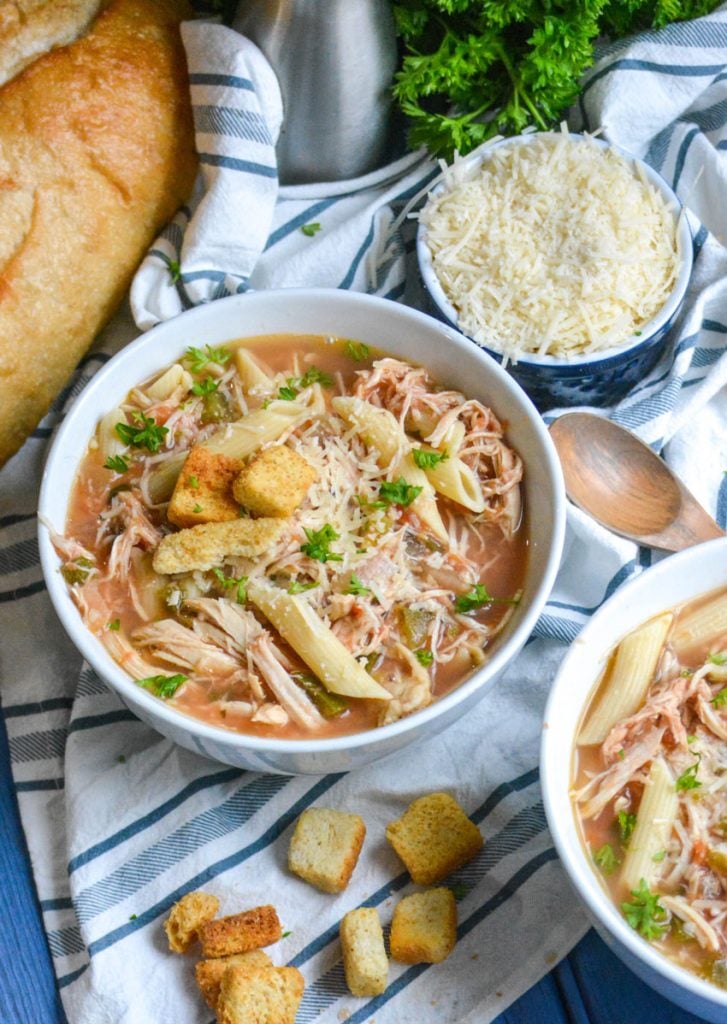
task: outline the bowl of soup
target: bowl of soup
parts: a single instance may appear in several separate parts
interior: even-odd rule
[[[664,560],[616,592],[594,616],[573,644],[558,673],[546,708],[541,758],[546,814],[563,864],[595,924],[614,952],[646,982],[686,1009],[710,1021],[724,1021],[727,1013],[727,538],[705,543]]]
[[[562,547],[564,506],[562,477],[550,439],[528,398],[495,363],[452,330],[421,313],[385,300],[333,290],[290,290],[236,296],[184,314],[139,338],[108,363],[80,396],[60,430],[48,458],[40,499],[40,551],[49,592],[63,625],[84,656],[136,715],[182,745],[222,762],[257,770],[315,774],[355,768],[441,730],[463,714],[489,689],[529,636],[553,582]]]

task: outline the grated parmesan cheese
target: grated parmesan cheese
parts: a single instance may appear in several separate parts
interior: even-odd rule
[[[566,133],[542,133],[531,141],[491,148],[474,176],[464,175],[456,163],[440,195],[432,196],[418,218],[425,227],[434,270],[445,295],[456,310],[460,328],[478,342],[514,361],[527,354],[567,357],[594,352],[626,343],[659,311],[670,294],[678,272],[679,259],[675,212],[636,164],[632,165],[613,149],[604,149],[588,136],[575,140]]]

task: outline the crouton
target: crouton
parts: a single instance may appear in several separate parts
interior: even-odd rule
[[[346,888],[358,859],[366,832],[364,821],[359,815],[323,808],[309,808],[302,813],[298,819],[289,847],[288,864],[290,870],[325,893],[338,893]]]
[[[195,446],[190,452],[178,477],[167,511],[167,520],[182,529],[209,522],[226,522],[240,518],[240,508],[232,494],[232,483],[242,467],[242,461],[221,454],[216,454],[201,446]]]
[[[409,964],[426,963],[439,963],[448,957],[456,944],[457,921],[455,897],[451,890],[446,888],[437,888],[405,897],[398,903],[394,911],[390,936],[390,948],[392,957],[398,961]]]
[[[153,567],[158,574],[171,574],[195,570],[208,570],[223,563],[227,559],[237,557],[255,557],[272,546],[279,538],[284,529],[281,520],[269,519],[238,519],[231,522],[202,524],[167,535],[161,541],[154,554]]]
[[[244,967],[248,972],[253,972],[261,967],[272,966],[272,962],[266,953],[259,949],[242,954],[235,954],[225,957],[203,960],[197,963],[195,969],[196,982],[208,1006],[214,1011],[217,1006],[222,978],[229,967],[234,966]]]
[[[227,969],[222,979],[217,1007],[217,1024],[294,1024],[297,1012],[304,990],[304,978],[296,968],[284,967],[261,967],[253,971],[244,967],[232,966]]]
[[[349,989],[354,996],[375,996],[384,992],[387,984],[388,960],[385,949],[382,929],[377,910],[373,908],[361,908],[348,912],[341,921],[340,934],[346,980]]]
[[[264,449],[249,462],[236,478],[233,485],[233,495],[237,502],[257,515],[284,518],[290,516],[301,504],[308,490],[316,478],[316,471],[305,459],[286,445],[279,444]]]
[[[169,918],[165,921],[164,926],[168,939],[170,950],[179,953],[185,953],[199,937],[199,931],[202,926],[213,918],[219,909],[219,901],[217,897],[200,891],[195,891],[186,894],[172,907]]]
[[[240,913],[210,921],[201,928],[200,933],[204,958],[213,958],[227,956],[231,954],[242,953],[268,945],[279,940],[282,932],[276,909],[271,905],[264,905]]]
[[[472,858],[482,846],[484,841],[478,829],[455,800],[446,793],[433,793],[413,801],[401,818],[389,824],[386,829],[386,836],[405,865],[415,883],[425,885],[439,882]]]

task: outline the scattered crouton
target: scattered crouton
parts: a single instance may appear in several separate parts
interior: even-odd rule
[[[347,886],[359,856],[366,832],[364,821],[359,815],[323,808],[309,808],[302,813],[298,820],[291,840],[288,857],[288,865],[290,870],[322,891],[328,893],[339,893]]]
[[[216,958],[238,953],[244,953],[274,943],[281,938],[282,931],[276,910],[272,905],[265,905],[248,910],[241,913],[213,920],[204,925],[200,931],[203,954],[205,958]]]
[[[153,560],[153,568],[159,574],[169,574],[190,571],[196,569],[205,571],[220,565],[227,559],[237,557],[254,557],[266,550],[278,540],[284,528],[282,521],[268,518],[255,520],[239,519],[230,522],[202,524],[165,536],[157,547]]]
[[[237,502],[257,515],[284,518],[290,516],[301,504],[308,490],[316,478],[316,471],[305,459],[286,445],[279,444],[264,449],[249,462],[236,478],[233,485],[233,494]]]
[[[172,907],[169,918],[165,921],[164,926],[168,938],[170,950],[179,953],[185,953],[199,937],[200,928],[205,924],[213,919],[219,908],[219,901],[217,897],[200,891],[195,891],[186,894]]]
[[[425,885],[439,882],[472,858],[482,846],[484,841],[478,829],[455,800],[446,793],[433,793],[413,801],[402,817],[386,826],[386,836],[404,863],[415,883]]]
[[[225,973],[222,979],[217,1007],[217,1024],[294,1024],[297,1012],[304,990],[304,978],[296,968],[284,967],[260,967],[253,971],[244,967],[232,966]]]
[[[391,956],[398,961],[409,964],[426,963],[439,963],[448,957],[456,944],[457,919],[455,898],[451,890],[446,888],[436,888],[403,898],[395,908],[391,927],[390,940]]]
[[[209,522],[224,522],[239,519],[240,509],[232,494],[232,483],[242,467],[242,461],[220,454],[214,453],[201,446],[195,446],[190,452],[179,475],[167,511],[167,517],[170,522],[182,529]]]
[[[196,982],[208,1006],[214,1011],[217,1006],[222,978],[229,967],[234,966],[244,967],[247,971],[254,971],[261,967],[273,966],[269,956],[261,950],[257,949],[243,954],[235,954],[225,957],[203,960],[197,963],[195,969]]]
[[[388,960],[385,949],[382,929],[377,910],[373,908],[361,908],[348,912],[341,921],[340,930],[344,967],[347,985],[354,996],[375,996],[385,992],[388,972]]]

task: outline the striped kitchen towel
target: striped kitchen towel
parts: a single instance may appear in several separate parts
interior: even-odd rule
[[[276,960],[300,966],[308,984],[298,1020],[303,1023],[485,1024],[546,972],[586,927],[556,859],[544,820],[536,770],[542,706],[559,659],[586,619],[619,584],[651,563],[654,554],[613,537],[576,510],[570,510],[565,554],[557,585],[531,641],[500,683],[468,717],[426,744],[354,775],[291,779],[242,773],[178,749],[132,717],[78,656],[53,616],[38,567],[34,511],[48,435],[95,369],[134,335],[135,327],[126,311],[106,330],[40,428],[2,472],[0,491],[0,628],[2,632],[2,699],[11,748],[12,769],[61,995],[70,1023],[178,1021],[207,1024],[211,1016],[195,993],[190,960],[166,953],[161,924],[173,899],[198,885],[220,894],[224,912],[266,901],[276,902],[289,935],[272,951]],[[609,137],[657,165],[690,207],[696,263],[688,302],[661,365],[611,413],[664,454],[722,526],[727,522],[727,251],[727,211],[714,199],[723,192],[727,138],[727,13],[722,12],[606,49],[585,80],[581,115],[591,128],[604,123]],[[393,231],[397,213],[434,170],[415,153],[367,181],[279,191],[267,245],[252,269],[238,265],[237,228],[231,221],[230,263],[223,245],[191,271],[185,265],[182,223],[151,253],[134,286],[134,312],[146,324],[176,313],[200,293],[204,299],[241,288],[328,284],[418,301],[410,221]],[[410,883],[383,837],[383,827],[415,796],[433,787],[454,791],[488,840],[479,855],[455,876],[461,938],[450,960],[437,967],[393,965],[386,994],[368,1001],[351,998],[343,981],[336,923],[352,906],[378,906],[385,921]],[[359,811],[368,823],[368,839],[349,889],[338,897],[323,896],[286,873],[285,856],[293,820],[313,803]],[[239,108],[224,84],[194,92],[195,105]],[[199,144],[204,153],[228,153],[239,144],[211,133]],[[238,116],[207,113],[207,126],[238,126]],[[218,73],[203,61],[194,65],[197,76]],[[169,272],[170,260],[182,263],[179,282]],[[244,188],[250,172],[229,167]]]

